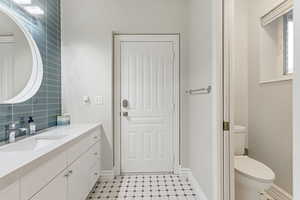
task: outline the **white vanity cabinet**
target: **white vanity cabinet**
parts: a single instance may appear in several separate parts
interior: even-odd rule
[[[94,131],[87,136],[81,139],[75,144],[73,144],[70,148],[66,150],[67,156],[71,160],[67,160],[68,164],[67,168],[53,179],[53,180],[40,191],[31,198],[30,200],[72,200],[85,200],[85,199],[98,179],[100,174],[100,131]]]
[[[84,200],[92,189],[100,175],[101,137],[101,125],[95,125],[90,127],[87,125],[75,129],[74,136],[71,128],[67,130],[70,136],[66,136],[66,139],[61,141],[58,146],[53,146],[53,148],[40,156],[32,160],[25,165],[18,168],[14,175],[10,175],[5,178],[0,179],[0,200]]]

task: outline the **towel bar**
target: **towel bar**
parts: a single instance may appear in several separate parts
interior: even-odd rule
[[[186,94],[191,95],[196,95],[205,94],[209,94],[211,92],[212,88],[211,86],[206,87],[208,88],[193,89],[188,90],[187,89]]]

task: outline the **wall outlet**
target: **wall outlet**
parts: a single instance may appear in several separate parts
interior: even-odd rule
[[[96,96],[95,101],[97,106],[98,105],[103,105],[104,104],[104,100],[103,96]]]

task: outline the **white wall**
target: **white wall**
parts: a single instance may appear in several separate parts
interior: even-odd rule
[[[249,87],[249,150],[250,156],[264,163],[268,166],[275,172],[276,176],[275,184],[290,193],[292,193],[292,148],[293,141],[292,134],[292,116],[293,112],[292,101],[292,81],[279,82],[266,84],[260,84],[260,66],[260,59],[266,54],[260,54],[260,44],[261,42],[259,38],[261,29],[262,29],[259,18],[278,3],[278,0],[252,0],[248,2],[250,7],[249,14]]]
[[[293,94],[294,98],[293,111],[294,115],[293,116],[294,127],[293,132],[294,132],[293,137],[293,147],[294,152],[293,163],[293,183],[294,192],[293,196],[294,200],[299,200],[300,198],[300,159],[300,133],[299,135],[300,129],[300,122],[299,124],[300,116],[300,67],[299,69],[300,59],[299,53],[300,51],[300,2],[298,1],[294,1],[295,6],[294,10],[295,32],[295,68],[293,86]]]
[[[63,88],[63,111],[72,114],[72,123],[103,121],[106,136],[103,150],[104,160],[104,169],[112,169],[113,149],[112,116],[112,31],[116,31],[122,33],[181,33],[181,67],[186,69],[186,23],[187,1],[177,0],[108,0],[91,0],[87,1],[77,0],[63,0],[62,3],[62,66]],[[94,99],[97,95],[104,97],[104,106],[95,105]],[[92,101],[91,105],[83,105],[82,98],[85,95],[90,96]]]
[[[211,1],[203,0],[97,0],[85,1],[77,0],[62,0],[62,65],[63,111],[71,114],[73,123],[103,121],[105,134],[103,152],[104,169],[110,170],[113,166],[112,102],[112,31],[123,33],[181,33],[181,67],[182,107],[182,130],[181,153],[182,167],[190,167],[208,197],[212,197],[212,166],[211,99],[210,95],[187,97],[184,93],[184,89],[206,87],[210,84],[211,78],[212,29],[211,25],[212,17]],[[104,96],[104,106],[95,105],[94,99],[97,95]],[[91,105],[83,105],[82,97],[86,95],[90,96],[92,101]]]
[[[233,18],[234,27],[233,25],[234,31],[233,30],[234,37],[233,62],[231,70],[231,75],[232,75],[231,79],[233,87],[232,88],[233,97],[231,100],[234,106],[233,111],[234,111],[233,116],[234,117],[233,121],[234,125],[240,125],[244,126],[248,128],[248,12],[249,8],[248,4],[248,0],[235,0],[234,3],[234,20]]]
[[[183,162],[186,166],[192,169],[194,175],[197,179],[209,199],[212,198],[212,156],[212,132],[211,128],[212,110],[212,99],[211,95],[184,96],[184,100],[183,133],[183,157],[182,155]],[[190,0],[189,15],[189,28],[188,63],[188,74],[186,82],[186,88],[199,88],[206,87],[211,84],[212,68],[212,5],[212,1],[200,0]]]

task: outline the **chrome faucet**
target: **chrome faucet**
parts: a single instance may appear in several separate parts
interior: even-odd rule
[[[26,136],[28,136],[29,132],[27,127],[21,122],[22,123],[18,122],[12,122],[9,124],[5,126],[5,142],[8,143],[13,143],[15,142],[17,137]]]
[[[19,131],[17,127],[18,126],[18,122],[13,122],[5,126],[5,131],[6,135],[5,139],[7,143],[12,143],[16,141],[16,138],[18,134],[18,130]]]

